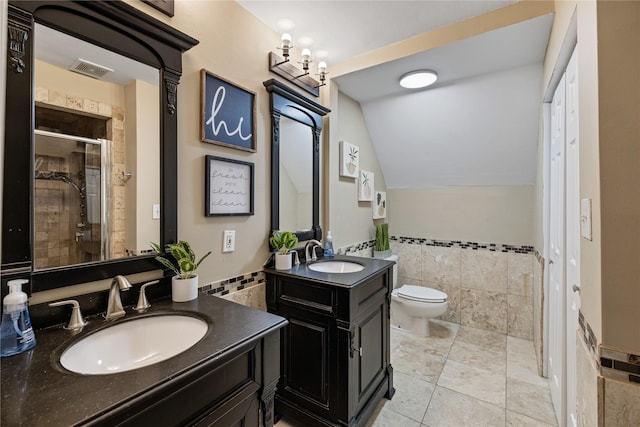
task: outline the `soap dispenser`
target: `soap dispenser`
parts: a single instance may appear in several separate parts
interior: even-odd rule
[[[327,234],[326,238],[326,242],[324,252],[324,257],[333,257],[334,255],[334,251],[333,247],[331,231],[328,231]]]
[[[31,349],[36,345],[35,335],[31,325],[27,304],[27,296],[21,289],[23,284],[28,283],[28,280],[22,279],[17,280],[8,281],[9,293],[4,299],[3,304],[2,322],[0,329],[0,357],[6,357],[18,354]]]

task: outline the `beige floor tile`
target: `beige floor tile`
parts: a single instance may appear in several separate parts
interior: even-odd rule
[[[506,413],[506,427],[553,427],[558,425],[556,424],[550,424],[528,417],[524,415],[520,414],[507,410]]]
[[[505,378],[504,373],[497,373],[490,370],[474,367],[468,364],[461,363],[451,360],[447,360],[437,383],[438,385],[499,406],[504,408],[506,395]]]
[[[430,382],[435,384],[438,379],[446,361],[446,356],[437,355],[426,351],[424,344],[413,340],[403,340],[399,346],[391,354],[391,361],[394,371],[398,371]]]
[[[404,338],[405,332],[393,327],[391,327],[390,330],[390,352],[392,353],[400,344],[403,338]]]
[[[507,337],[507,377],[542,387],[547,387],[547,379],[538,375],[537,362],[534,352],[533,342],[513,337]]]
[[[430,404],[423,421],[423,426],[434,427],[459,427],[463,426],[467,427],[476,426],[496,427],[505,425],[505,409],[454,391],[438,386],[435,391]]]
[[[419,337],[406,332],[400,345],[406,344],[414,346],[434,355],[446,357],[455,339],[459,325],[457,324],[441,320],[431,319],[429,322],[429,337]]]
[[[434,384],[428,382],[403,373],[396,370],[394,373],[394,377],[393,381],[396,392],[393,397],[385,406],[395,412],[408,417],[418,422],[422,421],[432,395],[435,388]]]
[[[374,414],[366,425],[368,427],[420,427],[420,423],[410,418],[392,411],[389,406],[388,401],[377,414]]]
[[[507,409],[553,425],[556,421],[548,386],[539,386],[507,377]]]
[[[456,340],[452,346],[448,355],[448,359],[475,367],[489,370],[504,375],[506,371],[506,352],[498,350],[485,348],[477,345],[458,340]]]
[[[506,335],[469,326],[460,326],[455,340],[467,342],[484,348],[493,349],[501,351],[506,351],[507,345],[507,339]]]

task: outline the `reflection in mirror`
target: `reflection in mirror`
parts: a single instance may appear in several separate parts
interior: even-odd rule
[[[313,135],[310,127],[283,116],[280,120],[280,224],[281,230],[297,231],[311,230],[313,218],[312,214],[313,204],[313,176],[309,173],[313,167]]]
[[[159,70],[85,42],[37,23],[34,32],[35,60],[34,97],[35,101],[34,210],[34,268],[42,269],[119,258],[149,252],[149,242],[160,241],[159,205],[160,201]]]

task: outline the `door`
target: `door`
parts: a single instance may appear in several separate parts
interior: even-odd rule
[[[572,362],[576,361],[576,331],[578,327],[578,313],[580,306],[580,296],[579,292],[580,278],[580,210],[579,171],[578,104],[577,69],[576,51],[574,51],[566,70],[566,104],[565,108],[566,132],[566,299],[566,370],[566,381],[567,427],[577,427],[576,406],[576,364]]]
[[[565,273],[564,265],[565,249],[565,138],[565,76],[563,76],[554,94],[551,113],[550,172],[549,194],[550,198],[549,236],[550,248],[548,264],[549,272],[549,344],[548,367],[550,391],[557,418],[560,425],[564,425],[566,393],[564,377],[565,373]]]

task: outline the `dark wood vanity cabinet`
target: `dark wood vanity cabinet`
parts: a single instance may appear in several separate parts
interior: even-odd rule
[[[392,270],[387,268],[351,286],[343,286],[292,275],[284,274],[271,270],[267,272],[267,304],[269,312],[285,317],[290,323],[281,330],[281,375],[276,394],[275,410],[277,415],[285,416],[308,426],[363,426],[383,397],[390,398],[394,393],[390,361],[389,338],[389,311]]]

